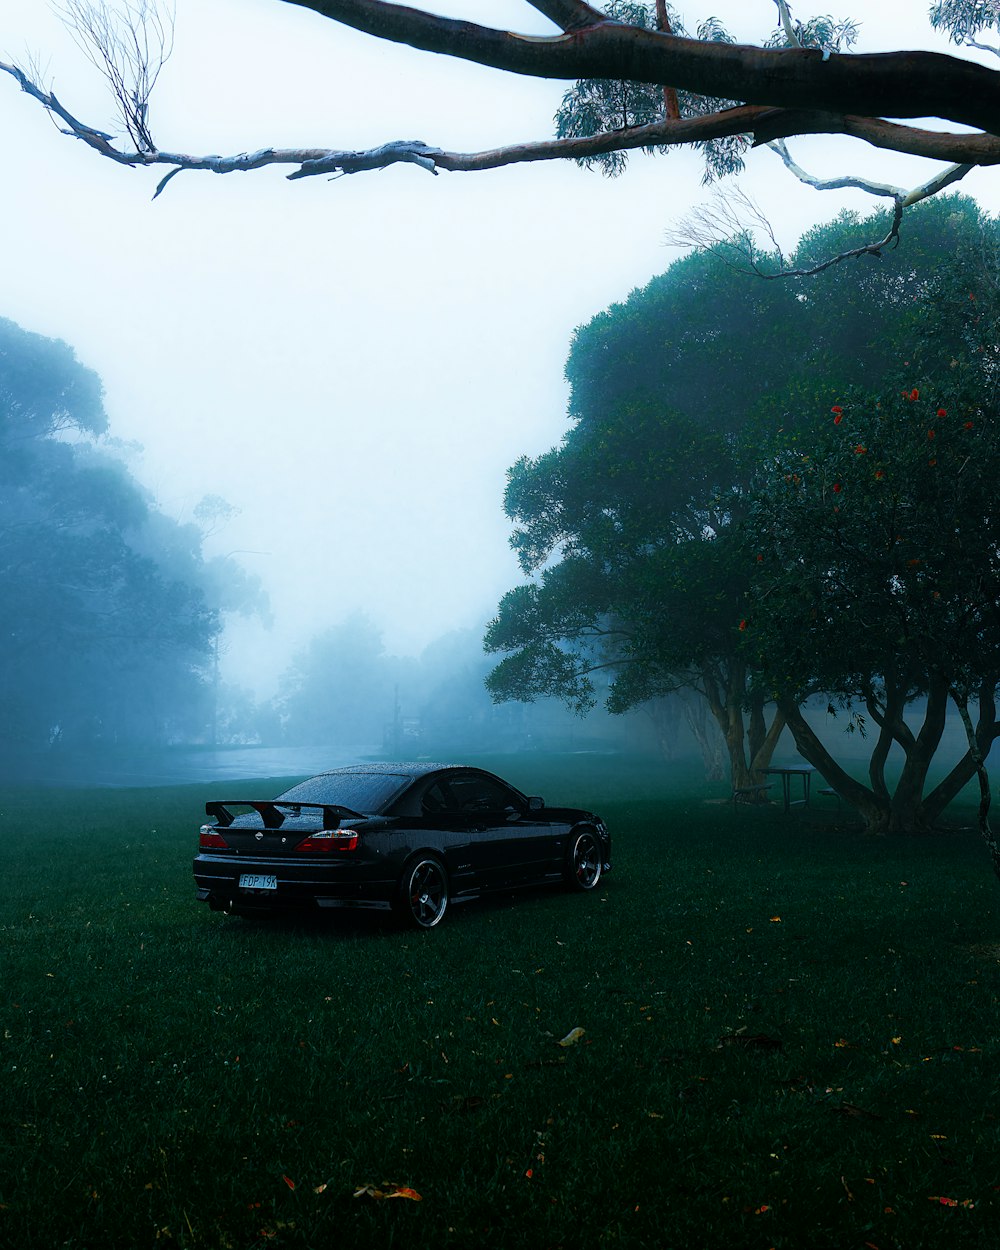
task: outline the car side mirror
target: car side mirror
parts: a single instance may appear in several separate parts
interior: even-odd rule
[[[543,798],[539,796],[530,796],[528,799],[528,810],[532,812],[536,812],[540,811],[546,806]]]

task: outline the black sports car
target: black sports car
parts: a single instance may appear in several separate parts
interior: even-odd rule
[[[199,853],[192,864],[200,898],[214,909],[238,913],[293,908],[370,908],[394,910],[410,924],[429,929],[440,923],[450,901],[463,901],[489,890],[560,880],[576,890],[592,890],[610,867],[610,838],[602,819],[584,810],[546,807],[541,797],[527,797],[491,773],[475,768],[418,763],[357,765],[320,774],[269,800],[224,800],[205,804],[211,822],[200,829]]]

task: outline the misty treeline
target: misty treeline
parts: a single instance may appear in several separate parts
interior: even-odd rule
[[[228,614],[265,611],[260,585],[230,558],[206,559],[201,549],[204,532],[228,505],[210,497],[195,509],[196,521],[182,525],[156,508],[108,437],[100,379],[78,361],[68,345],[27,332],[8,320],[0,320],[0,602],[3,606],[3,633],[0,645],[0,744],[6,757],[25,751],[165,744],[202,735],[212,716],[219,633]]]
[[[511,467],[505,501],[525,582],[506,594],[486,635],[487,649],[504,655],[488,679],[496,699],[559,697],[583,712],[599,699],[594,675],[607,682],[606,704],[613,713],[656,703],[679,690],[700,697],[725,745],[734,788],[758,781],[784,734],[783,753],[795,747],[876,830],[926,829],[977,770],[999,732],[994,704],[1000,673],[1000,520],[995,505],[1000,456],[997,398],[1000,306],[1000,226],[967,198],[955,196],[917,206],[902,245],[797,283],[767,283],[744,272],[745,240],[695,252],[576,331],[569,356],[570,427],[559,446]],[[803,237],[791,262],[797,268],[845,247],[853,231],[883,229],[887,212],[862,221],[847,213]],[[839,761],[847,728],[853,755],[863,738],[868,776],[863,782]],[[950,710],[960,728],[956,758],[938,758]]]
[[[269,620],[268,602],[259,582],[232,557],[207,557],[204,540],[224,526],[235,510],[224,499],[209,495],[193,508],[190,522],[175,521],[160,510],[127,465],[132,450],[111,438],[98,375],[79,362],[70,347],[0,319],[0,600],[4,608],[0,646],[0,763],[6,776],[15,773],[21,759],[191,745],[278,744],[384,749],[397,753],[589,743],[628,733],[620,727],[601,733],[566,714],[560,706],[496,707],[483,684],[491,662],[483,653],[481,631],[455,631],[434,642],[417,659],[387,654],[379,627],[360,611],[322,629],[289,659],[275,697],[265,700],[219,679],[226,621],[235,614]]]
[[[431,642],[418,656],[396,656],[386,651],[380,627],[361,610],[314,635],[292,658],[280,681],[278,694],[261,709],[271,725],[269,740],[294,745],[324,745],[383,750],[397,756],[503,750],[632,747],[648,750],[650,729],[646,715],[624,719],[599,716],[585,722],[566,711],[558,700],[496,704],[484,684],[493,661],[484,654],[481,630],[469,628],[451,631]]]

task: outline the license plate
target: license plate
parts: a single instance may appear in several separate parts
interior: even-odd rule
[[[239,881],[239,888],[249,890],[277,890],[277,877],[274,875],[241,874]]]

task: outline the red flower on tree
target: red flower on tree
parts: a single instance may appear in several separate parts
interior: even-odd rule
[[[837,482],[833,484],[832,489],[834,493],[841,493],[842,489],[841,483]]]
[[[854,449],[855,455],[860,455],[867,454],[867,448],[859,444]]]
[[[942,408],[939,408],[936,415],[940,418],[944,418],[947,414],[946,409]]]

